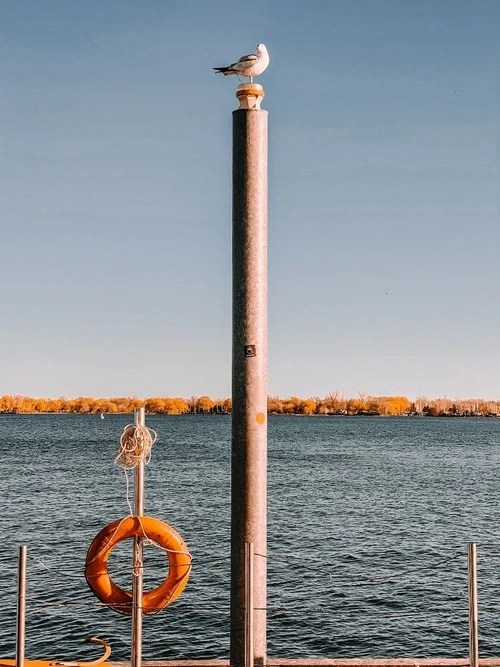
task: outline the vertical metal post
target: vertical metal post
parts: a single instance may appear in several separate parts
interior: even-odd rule
[[[245,543],[245,562],[246,566],[245,589],[246,608],[245,631],[245,667],[254,667],[254,652],[253,645],[254,629],[253,625],[254,613],[254,583],[253,579],[254,553],[253,543]]]
[[[478,616],[477,593],[477,556],[475,543],[468,543],[468,589],[469,611],[469,655],[470,667],[478,667],[479,662],[478,641]]]
[[[16,650],[16,667],[24,667],[25,653],[25,628],[26,606],[26,583],[27,561],[27,545],[22,545],[19,550],[18,575],[18,592],[17,615]]]
[[[233,177],[232,304],[232,454],[231,479],[231,595],[230,662],[234,667],[266,664],[267,497],[267,111],[259,109],[264,92],[259,84],[241,84],[236,91],[241,107],[233,112]],[[246,614],[245,577],[245,543],[252,543],[255,551],[253,579],[254,612],[251,643],[245,641]],[[253,655],[249,661],[246,650],[253,643]]]
[[[143,584],[143,551],[142,538],[135,535],[133,545],[133,570],[132,593],[132,621],[131,644],[131,667],[141,667],[142,663],[142,606]],[[135,469],[134,488],[134,512],[135,516],[142,516],[144,513],[144,461],[143,457]],[[145,426],[145,412],[144,408],[139,408],[134,411],[134,424],[137,426]]]

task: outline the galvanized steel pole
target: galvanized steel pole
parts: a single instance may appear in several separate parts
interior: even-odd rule
[[[27,586],[26,582],[27,576],[27,545],[22,545],[19,550],[18,573],[18,591],[17,614],[16,648],[15,667],[24,667],[25,655],[25,634],[26,612],[26,590]]]
[[[470,667],[478,667],[479,662],[478,639],[478,615],[477,592],[477,556],[475,543],[468,543],[468,589],[469,611],[469,655]]]
[[[236,91],[241,107],[233,112],[233,230],[232,253],[233,274],[232,355],[232,452],[231,485],[231,605],[230,662],[234,667],[253,667],[247,663],[245,649],[249,644],[245,639],[246,598],[245,593],[245,543],[253,543],[254,552],[253,575],[253,591],[254,613],[249,625],[254,631],[249,645],[253,647],[253,663],[260,666],[266,664],[267,494],[267,111],[260,109],[260,103],[265,94],[261,85],[253,84],[241,84]]]
[[[131,667],[141,667],[142,663],[142,608],[143,586],[143,551],[142,538],[135,535],[133,545],[133,570],[132,593],[132,621],[131,644]],[[135,516],[142,516],[144,513],[144,457],[135,468],[134,487],[134,512]],[[144,408],[135,409],[134,416],[134,422],[135,426],[145,426],[145,412]]]

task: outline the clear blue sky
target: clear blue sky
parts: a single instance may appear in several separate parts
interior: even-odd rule
[[[269,393],[323,396],[334,387],[353,397],[359,389],[376,395],[396,394],[500,399],[500,228],[499,221],[500,3],[495,0],[389,0],[259,1],[240,5],[227,1],[93,0],[6,0],[0,4],[1,298],[0,392],[40,396],[193,395],[230,395],[231,285],[231,114],[238,80],[215,75],[211,67],[230,63],[264,41],[272,62],[259,81],[265,87],[270,132],[269,259]]]

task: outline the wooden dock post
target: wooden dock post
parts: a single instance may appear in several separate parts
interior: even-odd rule
[[[241,106],[233,114],[233,184],[232,295],[232,448],[231,471],[231,589],[230,662],[233,667],[242,667],[246,664],[266,665],[267,505],[267,111],[259,108],[265,92],[260,84],[240,84],[236,94]],[[255,551],[253,585],[254,605],[252,638],[246,641],[245,556],[245,543],[253,543]],[[245,652],[253,645],[252,660]]]
[[[18,575],[18,590],[17,613],[16,648],[16,657],[15,659],[16,667],[24,667],[25,653],[25,629],[26,607],[26,599],[27,545],[22,545],[19,550]]]
[[[478,667],[479,663],[478,640],[478,616],[477,593],[477,555],[475,543],[468,543],[468,590],[469,612],[469,655],[470,667]]]

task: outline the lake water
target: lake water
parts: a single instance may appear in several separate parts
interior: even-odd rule
[[[300,417],[275,416],[269,419],[268,631],[269,657],[456,657],[468,655],[467,542],[478,543],[480,656],[500,656],[500,420],[484,419]],[[87,587],[83,573],[86,549],[102,527],[129,512],[123,469],[113,464],[122,430],[132,416],[60,415],[0,416],[2,532],[0,551],[0,656],[14,656],[18,546],[28,544],[27,658],[91,659],[102,651],[85,644],[84,638],[96,634],[111,643],[115,661],[130,657],[130,619],[100,606]],[[159,433],[146,474],[145,513],[168,522],[184,537],[194,558],[189,583],[179,600],[158,614],[144,618],[144,659],[228,658],[229,642],[230,416],[147,416],[147,425]],[[128,542],[116,548],[109,562],[118,584],[130,589],[128,573],[132,553]],[[152,548],[146,550],[146,590],[161,581],[165,571],[164,554]]]

